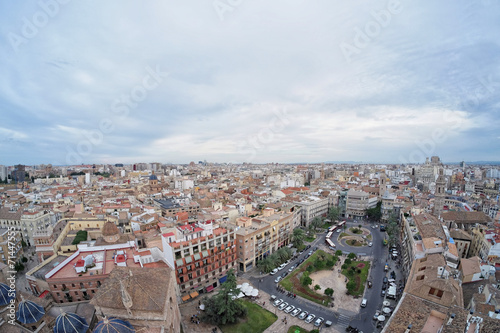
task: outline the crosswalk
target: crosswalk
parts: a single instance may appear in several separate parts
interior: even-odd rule
[[[344,329],[341,331],[343,331],[349,326],[351,319],[351,318],[342,314],[339,314],[338,317],[337,326],[338,326]]]

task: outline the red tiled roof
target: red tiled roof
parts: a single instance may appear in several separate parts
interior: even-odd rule
[[[163,234],[161,235],[164,237],[174,236],[175,235],[174,232],[172,232]]]
[[[85,261],[83,260],[78,260],[75,266],[78,267],[84,267],[85,263]]]

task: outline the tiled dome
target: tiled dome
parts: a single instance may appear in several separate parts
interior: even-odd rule
[[[15,291],[13,292],[11,292],[11,296],[9,296],[9,293],[10,289],[6,284],[0,283],[0,306],[7,305],[10,303],[10,300],[15,298]]]
[[[108,318],[105,317],[103,320],[98,323],[93,332],[94,333],[134,333],[135,331],[131,324],[126,321],[121,320],[117,318],[112,317]]]
[[[19,304],[17,313],[17,320],[24,324],[29,324],[34,323],[40,320],[44,316],[45,312],[43,307],[31,301],[23,299]]]
[[[63,312],[56,319],[56,323],[53,329],[54,333],[83,333],[87,331],[89,327],[85,319],[73,313],[69,313]]]

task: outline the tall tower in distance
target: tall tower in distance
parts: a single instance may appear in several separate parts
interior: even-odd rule
[[[385,172],[384,172],[380,175],[379,186],[379,196],[382,197],[387,189],[387,183],[386,185],[387,178]]]
[[[445,180],[443,169],[441,168],[440,167],[438,177],[436,181],[435,197],[434,202],[434,215],[438,217],[440,217],[440,216],[443,211],[445,195],[446,178]]]

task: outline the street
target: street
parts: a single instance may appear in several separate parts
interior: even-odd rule
[[[277,299],[282,299],[289,304],[302,309],[319,317],[332,321],[336,329],[343,332],[348,325],[358,328],[364,332],[372,332],[376,331],[376,322],[372,319],[376,311],[382,309],[382,304],[385,298],[381,297],[381,293],[384,277],[388,276],[391,271],[395,271],[398,280],[402,276],[401,272],[395,268],[395,264],[391,259],[387,260],[389,256],[387,246],[383,246],[382,242],[385,232],[381,232],[378,228],[373,229],[369,223],[357,221],[347,220],[346,229],[361,224],[370,230],[372,237],[373,247],[353,247],[342,244],[337,240],[339,234],[335,233],[331,240],[336,245],[336,249],[341,249],[344,253],[343,261],[345,259],[345,255],[352,252],[360,256],[366,256],[371,258],[371,269],[369,275],[368,280],[372,281],[372,288],[365,288],[364,298],[368,300],[365,308],[361,308],[358,313],[341,309],[337,312],[332,311],[328,307],[322,306],[298,296],[295,298],[287,296],[287,293],[280,293],[277,289],[276,277],[285,272],[291,265],[298,264],[299,260],[306,257],[308,251],[305,251],[294,260],[281,271],[275,275],[249,276],[249,280],[260,289],[271,295],[276,295]],[[312,247],[319,246],[325,243],[326,233],[321,233],[311,244]],[[303,328],[312,329],[313,325],[303,322]],[[386,262],[389,264],[390,268],[386,273],[384,270],[384,266]],[[391,301],[391,307],[395,308],[395,301]],[[284,312],[276,309],[278,314]]]

